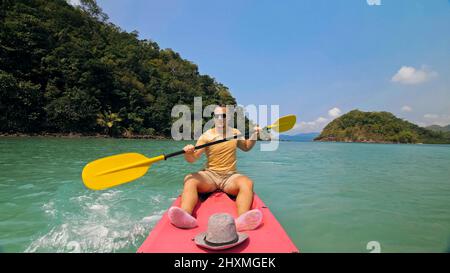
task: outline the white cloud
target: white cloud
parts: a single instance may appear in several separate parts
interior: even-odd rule
[[[367,0],[367,4],[371,6],[376,5],[378,6],[381,5],[381,0]]]
[[[426,114],[425,113],[424,118],[429,119],[435,119],[439,118],[439,115],[433,114]]]
[[[421,127],[425,127],[428,126],[426,123],[422,122],[416,122],[417,125]]]
[[[316,119],[315,123],[322,124],[320,123],[324,123],[328,121],[327,119],[323,117],[320,117]]]
[[[317,118],[317,119],[313,121],[305,122],[304,121],[300,122],[300,126],[306,126],[315,127],[322,124],[326,123],[328,121],[327,119],[323,117],[321,117]]]
[[[296,124],[293,128],[289,134],[291,135],[300,133],[321,132],[321,131],[329,121],[327,118],[323,117],[318,117],[318,118],[312,121],[302,121]]]
[[[323,116],[319,116],[319,117],[312,121],[302,121],[297,123],[289,134],[307,133],[314,132],[321,132],[324,127],[332,120],[336,118],[342,114],[342,112],[339,108],[335,107],[328,111],[328,118]]]
[[[333,108],[328,111],[328,115],[333,118],[335,118],[341,115],[341,113],[342,113],[340,109],[336,107]]]
[[[432,78],[437,76],[437,73],[429,70],[424,66],[420,69],[417,69],[413,67],[407,66],[402,66],[396,74],[392,77],[391,81],[393,82],[397,82],[403,84],[407,84],[411,85],[418,84],[425,82],[431,79]]]
[[[422,124],[431,125],[435,125],[446,126],[450,124],[450,115],[443,115],[445,114],[440,115],[436,114],[432,114],[428,113],[429,114],[425,114],[424,117],[426,120],[427,121]]]
[[[407,105],[404,106],[401,108],[401,111],[406,112],[412,112],[413,109],[411,109],[413,108]]]

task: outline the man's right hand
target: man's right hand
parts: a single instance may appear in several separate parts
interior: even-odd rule
[[[190,155],[194,153],[195,149],[195,146],[193,145],[187,145],[182,149],[186,152],[185,153]]]

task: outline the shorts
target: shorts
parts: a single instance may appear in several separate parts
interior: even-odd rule
[[[184,181],[186,181],[191,178],[193,174],[198,174],[204,178],[206,182],[210,183],[215,184],[216,188],[222,191],[223,191],[225,187],[238,177],[244,175],[235,172],[226,174],[221,174],[208,170],[203,170],[196,173],[192,173],[186,176]]]

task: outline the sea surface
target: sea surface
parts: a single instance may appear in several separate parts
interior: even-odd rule
[[[450,145],[412,145],[344,143],[280,142],[278,150],[270,152],[260,150],[260,142],[251,152],[238,152],[238,169],[254,180],[256,192],[272,211],[301,252],[450,252]],[[194,164],[186,163],[182,156],[154,164],[145,176],[133,182],[106,191],[92,191],[85,188],[81,180],[81,171],[85,164],[100,157],[127,152],[138,152],[150,157],[179,150],[189,142],[158,140],[105,139],[89,138],[1,137],[0,142],[0,252],[135,252],[165,211],[181,192],[183,178],[187,173],[199,170],[204,163],[204,159]]]

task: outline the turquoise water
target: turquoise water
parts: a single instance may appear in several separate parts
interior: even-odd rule
[[[248,153],[239,152],[239,170],[255,180],[255,190],[270,208],[302,252],[369,252],[366,248],[369,241],[378,241],[382,252],[450,252],[450,145],[404,145],[282,142],[277,152],[260,152],[258,146]],[[106,191],[96,192],[85,189],[80,178],[81,170],[86,163],[97,158],[123,152],[140,152],[150,157],[178,150],[188,142],[111,139],[36,138],[0,138],[0,252],[135,252],[166,209],[181,191],[182,179],[186,173],[198,170],[203,162],[188,164],[180,157],[155,164],[144,177],[134,182]]]

